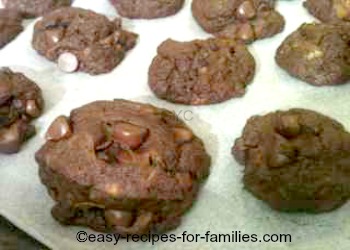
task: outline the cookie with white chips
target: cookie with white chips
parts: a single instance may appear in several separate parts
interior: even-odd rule
[[[79,8],[67,7],[55,11],[47,15],[35,24],[34,33],[32,44],[35,50],[40,54],[52,61],[56,61],[60,69],[65,72],[71,72],[80,71],[88,73],[92,75],[107,73],[111,71],[125,58],[126,52],[134,47],[137,39],[137,35],[122,29],[120,19],[116,19],[112,22],[106,17],[89,10]]]

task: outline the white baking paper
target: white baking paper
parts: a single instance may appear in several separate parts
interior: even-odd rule
[[[168,38],[184,41],[209,37],[195,22],[191,15],[190,6],[191,1],[187,0],[184,9],[176,16],[155,20],[125,20],[124,27],[141,35],[138,44],[114,71],[106,75],[92,76],[83,73],[65,74],[56,69],[56,65],[39,56],[31,47],[31,40],[34,21],[27,22],[26,30],[13,42],[0,51],[0,66],[13,66],[12,68],[23,72],[38,83],[43,91],[46,102],[45,114],[35,122],[39,134],[27,143],[19,154],[8,156],[0,155],[0,213],[26,232],[53,249],[154,249],[241,249],[245,250],[258,249],[325,249],[350,249],[350,203],[333,212],[317,215],[280,213],[272,210],[242,188],[242,167],[231,158],[230,150],[235,138],[239,136],[246,121],[250,116],[276,110],[297,107],[309,108],[321,112],[338,120],[350,130],[350,84],[341,86],[317,88],[290,77],[275,64],[274,57],[276,49],[285,37],[302,23],[314,21],[302,6],[302,1],[278,1],[278,8],[286,18],[287,22],[284,32],[272,38],[254,43],[250,48],[257,62],[257,71],[254,82],[250,85],[244,97],[211,106],[191,107],[171,104],[158,100],[150,91],[147,84],[147,76],[148,68],[159,44]],[[213,158],[211,175],[202,189],[195,205],[183,218],[182,225],[170,233],[181,235],[184,230],[188,233],[229,233],[235,231],[262,236],[267,233],[288,233],[292,235],[292,243],[206,243],[202,241],[198,243],[159,243],[154,246],[148,243],[133,243],[122,241],[115,245],[111,243],[78,243],[75,234],[82,229],[92,234],[93,231],[78,227],[63,227],[51,217],[50,212],[53,203],[38,178],[38,168],[34,160],[34,154],[44,142],[43,136],[50,122],[60,114],[68,115],[70,110],[86,103],[96,100],[110,100],[114,98],[123,98],[148,102],[178,112],[193,111],[193,118],[186,121],[205,142],[208,151]],[[94,10],[112,18],[118,15],[107,0],[76,0],[74,5]]]

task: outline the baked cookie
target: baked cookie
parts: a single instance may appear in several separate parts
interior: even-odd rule
[[[23,31],[21,15],[17,12],[1,9],[0,10],[0,49],[13,40],[17,35]]]
[[[179,42],[168,39],[158,47],[158,55],[154,58],[149,70],[149,85],[153,92],[160,98],[176,103],[196,105],[219,103],[234,97],[241,96],[245,93],[246,86],[252,81],[255,71],[255,60],[244,44],[238,43],[232,40],[226,39],[211,38],[206,40],[196,40],[189,42]]]
[[[17,153],[24,141],[25,141],[35,134],[35,127],[29,124],[31,120],[40,116],[42,112],[44,104],[41,91],[37,85],[22,74],[13,72],[7,68],[2,68],[0,71],[0,153],[7,153],[5,154]]]
[[[135,46],[137,38],[136,34],[123,30],[121,26],[121,20],[117,19],[110,21],[104,16],[91,11],[79,8],[67,7],[52,12],[36,23],[34,29],[34,34],[32,43],[35,50],[40,54],[52,61],[57,61],[60,69],[66,72],[82,71],[93,75],[105,73],[112,71],[123,59],[127,51],[131,49]]]
[[[184,0],[165,0],[167,1],[161,0],[109,0],[115,7],[120,15],[124,17],[130,18],[151,19],[164,17],[173,15],[177,13],[183,6]]]
[[[245,167],[243,181],[246,189],[258,198],[266,202],[274,209],[285,211],[294,211],[323,212],[332,210],[344,204],[349,197],[350,192],[350,134],[346,132],[342,125],[328,117],[310,110],[292,109],[288,111],[278,111],[262,116],[254,116],[248,120],[241,137],[237,139],[232,150],[234,157]]]
[[[49,193],[56,203],[52,211],[53,216],[63,224],[88,226],[98,231],[122,234],[141,234],[151,232],[161,232],[174,228],[179,225],[181,216],[193,204],[201,182],[209,175],[210,159],[201,140],[181,121],[174,114],[167,110],[144,104],[122,100],[113,101],[99,101],[88,104],[72,111],[70,117],[59,116],[51,125],[46,135],[47,141],[43,147],[36,153],[36,160],[40,167],[40,176],[43,183],[48,189]]]
[[[70,4],[74,1],[72,0],[2,0],[4,7],[7,9],[13,10],[17,11],[21,13],[23,17],[27,17],[28,18],[40,16],[50,12],[55,9],[62,7],[72,5]]]
[[[278,49],[275,57],[277,64],[290,74],[304,81],[317,86],[324,85],[332,85],[344,83],[350,79],[350,25],[343,25],[321,24],[313,23],[311,24],[303,24],[294,32],[285,39]]]
[[[314,16],[323,22],[330,23],[349,22],[350,20],[350,1],[348,0],[306,0],[304,3],[305,8]]]
[[[282,31],[285,23],[284,18],[275,9],[275,0],[203,0],[193,0],[192,5],[192,13],[197,22],[204,30],[217,36],[231,38],[244,41],[244,42],[249,43],[262,38],[270,37]]]

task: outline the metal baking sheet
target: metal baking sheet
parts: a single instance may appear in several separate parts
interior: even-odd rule
[[[287,22],[284,32],[270,39],[266,39],[255,43],[249,47],[257,62],[257,70],[254,82],[249,86],[245,96],[216,105],[197,107],[170,104],[159,100],[151,93],[147,85],[147,72],[152,59],[155,55],[157,46],[165,39],[170,38],[182,41],[209,37],[195,22],[191,15],[190,7],[191,1],[187,0],[184,9],[176,16],[155,20],[124,20],[125,28],[140,34],[139,43],[127,56],[120,66],[109,74],[93,76],[81,73],[65,74],[56,69],[56,65],[39,56],[31,47],[31,43],[34,21],[27,21],[25,30],[19,37],[0,52],[0,66],[10,66],[15,70],[21,71],[38,83],[42,89],[46,100],[46,109],[44,115],[35,122],[38,130],[37,136],[29,141],[18,155],[0,155],[0,213],[26,232],[53,249],[154,249],[236,249],[350,249],[350,205],[348,204],[333,212],[319,215],[281,213],[273,211],[242,188],[242,167],[234,161],[230,154],[230,150],[235,138],[239,136],[247,119],[254,114],[263,114],[273,110],[300,107],[312,109],[333,117],[342,123],[350,130],[350,100],[348,96],[350,85],[317,88],[292,78],[278,68],[274,61],[275,50],[286,36],[304,22],[309,22],[314,20],[302,6],[302,1],[278,1],[278,8],[286,18]],[[44,142],[44,134],[51,121],[60,114],[68,114],[71,109],[95,100],[122,98],[142,101],[165,107],[181,115],[185,112],[193,114],[187,122],[205,142],[207,150],[213,158],[211,174],[201,191],[196,204],[183,218],[181,226],[170,232],[179,236],[185,231],[189,234],[205,234],[208,230],[213,234],[223,233],[230,234],[234,231],[261,236],[265,234],[292,234],[292,243],[235,242],[190,242],[158,243],[154,246],[150,243],[134,243],[123,241],[108,243],[99,243],[77,242],[76,237],[77,232],[84,230],[89,233],[93,231],[78,227],[63,227],[51,217],[50,212],[53,203],[38,178],[38,168],[34,160],[34,154]],[[117,14],[107,0],[76,0],[73,5],[90,9],[114,18]]]

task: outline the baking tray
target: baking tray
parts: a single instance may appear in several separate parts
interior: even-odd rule
[[[287,23],[284,32],[272,38],[259,41],[248,47],[257,61],[256,78],[248,88],[245,96],[215,105],[195,107],[171,104],[157,99],[150,91],[147,84],[148,67],[156,53],[157,46],[168,37],[182,41],[209,37],[195,22],[191,15],[190,7],[191,1],[187,0],[183,9],[176,16],[155,20],[124,20],[124,27],[141,35],[138,44],[114,71],[106,75],[92,76],[83,73],[65,74],[56,69],[56,65],[39,56],[31,47],[31,43],[34,21],[27,21],[25,30],[19,37],[0,52],[0,66],[10,66],[15,70],[21,71],[38,83],[43,91],[46,102],[45,114],[35,122],[39,134],[25,144],[19,155],[0,155],[0,213],[17,226],[52,249],[163,249],[315,249],[350,249],[350,205],[347,204],[333,212],[315,215],[300,213],[293,214],[275,212],[242,188],[242,166],[233,160],[230,150],[235,138],[239,137],[248,117],[257,114],[262,114],[279,109],[286,109],[294,107],[309,108],[335,118],[350,130],[350,99],[347,95],[350,91],[350,84],[331,87],[314,87],[293,78],[277,67],[274,60],[275,51],[284,38],[304,22],[315,21],[302,6],[302,1],[278,1],[278,10],[285,16]],[[68,115],[71,109],[95,100],[110,100],[116,98],[122,98],[146,102],[169,109],[178,113],[190,112],[194,115],[186,121],[204,141],[207,149],[213,158],[211,174],[202,189],[195,205],[183,218],[181,226],[169,233],[180,235],[185,231],[192,234],[208,232],[230,234],[234,231],[261,236],[265,234],[291,234],[293,242],[283,243],[243,242],[239,243],[227,242],[190,242],[158,243],[154,246],[149,243],[134,243],[122,241],[115,245],[111,243],[79,243],[76,239],[77,232],[83,230],[89,233],[93,231],[78,227],[63,227],[51,217],[50,212],[53,203],[38,178],[38,168],[34,159],[34,154],[44,142],[44,134],[48,126],[57,115],[64,114]],[[113,19],[117,14],[107,0],[76,0],[73,5],[97,11]]]

